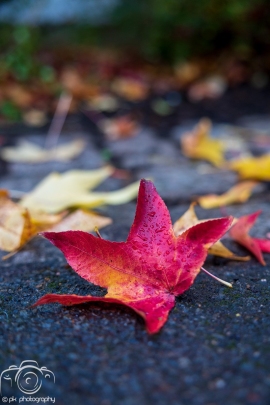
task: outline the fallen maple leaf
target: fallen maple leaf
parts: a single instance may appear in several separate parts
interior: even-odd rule
[[[229,205],[235,203],[242,203],[248,200],[251,194],[253,189],[258,183],[253,181],[246,181],[239,183],[228,190],[228,191],[221,195],[212,194],[199,197],[197,200],[201,207],[207,209]]]
[[[0,190],[0,249],[10,252],[16,250],[30,239],[35,231],[35,227],[32,223],[28,211],[24,208],[13,202],[9,199],[8,192],[4,190]]]
[[[101,216],[95,213],[78,210],[68,215],[67,211],[56,215],[42,213],[38,216],[32,218],[27,209],[22,207],[10,199],[7,190],[0,190],[0,249],[9,252],[14,253],[40,232],[46,230],[57,232],[61,231],[74,230],[92,231],[96,228],[102,228],[108,225],[112,222],[110,218]],[[7,258],[11,255],[8,255],[3,258]]]
[[[7,83],[7,84],[3,86],[3,92],[7,99],[13,101],[15,105],[16,105],[21,108],[26,108],[30,107],[33,102],[33,94],[31,94],[31,91],[24,86],[20,84],[14,83]]]
[[[1,153],[1,157],[5,160],[11,162],[32,163],[42,163],[50,161],[63,161],[65,162],[71,160],[80,154],[83,150],[85,146],[85,142],[80,139],[61,145],[56,146],[52,149],[46,149],[25,140],[20,141],[18,145],[13,147],[6,147],[2,148]]]
[[[147,97],[149,90],[147,83],[142,80],[125,77],[118,77],[113,81],[112,86],[111,85],[113,91],[118,95],[125,98],[126,99],[132,101],[138,101],[143,100]]]
[[[127,116],[123,116],[110,119],[109,118],[105,118],[99,121],[98,125],[103,132],[109,140],[114,141],[119,139],[128,138],[136,135],[139,129],[138,123],[130,116],[126,115]]]
[[[99,111],[113,112],[117,110],[120,106],[118,101],[117,98],[112,95],[108,94],[100,94],[90,100],[89,99],[87,104],[88,104],[90,108],[94,110]]]
[[[238,159],[231,162],[227,165],[230,169],[238,172],[241,178],[246,179],[251,179],[263,181],[270,181],[270,154],[266,154],[259,157],[250,157]]]
[[[58,173],[52,173],[45,178],[42,182],[37,185],[35,189],[23,198],[20,203],[23,207],[27,208],[33,217],[38,216],[40,212],[55,213],[60,212],[70,207],[95,207],[104,204],[123,204],[134,198],[137,194],[139,183],[137,182],[117,191],[105,192],[89,192],[89,190],[95,187],[112,174],[115,170],[111,167],[104,167],[104,168],[90,171],[74,170],[66,172],[62,174]]]
[[[173,228],[175,235],[178,236],[191,227],[195,225],[206,221],[204,220],[199,220],[196,215],[194,207],[196,203],[192,203],[187,211],[174,223]],[[227,248],[224,245],[221,241],[217,241],[208,249],[208,253],[212,255],[239,261],[247,261],[251,258],[248,256],[242,257],[236,255]]]
[[[210,138],[209,134],[211,130],[211,121],[207,119],[202,119],[192,131],[186,133],[181,137],[180,141],[183,154],[188,157],[195,159],[202,159],[210,162],[216,166],[220,166],[224,163],[223,152],[224,147],[221,141],[214,139]]]
[[[97,228],[99,229],[104,227],[112,223],[112,219],[108,217],[101,216],[93,212],[89,212],[84,210],[79,209],[67,216],[49,229],[47,227],[47,231],[60,232],[71,230],[79,230],[87,232],[93,231]]]
[[[198,274],[207,254],[207,249],[221,237],[230,228],[232,221],[232,217],[209,220],[193,226],[176,238],[174,234],[168,209],[150,181],[142,180],[140,186],[137,205],[136,215],[126,242],[111,242],[80,231],[54,233],[46,231],[43,235],[62,251],[71,267],[82,277],[88,281],[109,289],[105,297],[48,294],[39,299],[33,306],[55,302],[65,305],[79,304],[91,301],[101,301],[122,304],[131,308],[144,318],[149,333],[156,333],[163,326],[167,319],[169,312],[175,304],[175,297],[181,294],[189,288]]]
[[[258,260],[262,265],[266,265],[263,257],[262,252],[266,252],[270,253],[270,241],[266,239],[255,238],[250,236],[248,233],[254,224],[258,216],[260,215],[261,211],[258,211],[251,214],[243,216],[238,219],[236,223],[231,229],[229,233],[231,238],[243,246],[251,252]]]
[[[30,126],[39,127],[45,125],[47,121],[46,112],[44,111],[32,108],[32,109],[29,110],[23,113],[23,120],[26,124]]]
[[[175,72],[176,78],[178,82],[181,87],[186,87],[189,85],[201,76],[202,72],[201,73],[201,68],[198,63],[190,62],[182,62],[175,66]]]
[[[188,91],[188,95],[190,100],[194,102],[200,101],[204,99],[216,99],[222,96],[225,90],[226,90],[227,84],[225,80],[222,76],[211,76],[205,79],[201,80],[191,85]]]
[[[97,84],[89,83],[85,80],[84,81],[79,73],[76,69],[72,68],[65,68],[62,73],[60,80],[62,85],[67,91],[68,93],[72,94],[74,98],[81,99],[87,99],[93,97],[95,97],[100,94],[100,89]]]

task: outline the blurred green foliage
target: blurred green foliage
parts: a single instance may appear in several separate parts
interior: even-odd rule
[[[210,55],[217,55],[224,51],[231,51],[240,57],[251,58],[255,55],[267,55],[270,43],[270,9],[268,0],[200,0],[196,1],[186,0],[121,0],[103,25],[92,26],[84,24],[57,26],[11,26],[6,24],[0,26],[0,38],[1,56],[0,75],[8,70],[17,80],[26,81],[33,77],[37,77],[46,82],[54,79],[54,71],[52,67],[39,62],[37,55],[38,50],[45,44],[50,47],[50,40],[53,47],[74,44],[89,44],[119,47],[131,54],[139,56],[153,62],[173,63],[195,57]]]
[[[116,30],[119,42],[128,47],[132,46],[144,56],[151,59],[172,62],[197,56],[216,53],[226,49],[241,55],[247,56],[253,53],[266,53],[270,44],[270,9],[268,0],[201,0],[197,1],[183,0],[122,0],[114,12],[112,23]]]
[[[0,74],[4,76],[7,72],[11,74],[19,81],[26,81],[34,77],[39,77],[43,82],[48,82],[54,79],[54,72],[51,66],[47,66],[39,62],[37,57],[37,53],[43,43],[41,32],[43,31],[38,27],[16,26],[12,26],[5,24],[0,27],[0,39],[1,59]]]
[[[3,101],[0,105],[0,114],[7,118],[10,121],[15,121],[13,122],[20,121],[22,117],[22,115],[20,109],[11,101],[7,100],[5,101]]]

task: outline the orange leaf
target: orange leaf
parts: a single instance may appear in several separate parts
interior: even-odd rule
[[[100,120],[98,125],[105,134],[108,139],[112,141],[125,138],[128,138],[136,135],[138,131],[138,123],[133,119],[127,115],[125,116],[118,117],[111,119],[108,118]]]
[[[147,83],[141,80],[125,77],[119,77],[114,80],[112,84],[112,90],[118,95],[131,101],[137,101],[144,100],[147,96],[149,91]]]

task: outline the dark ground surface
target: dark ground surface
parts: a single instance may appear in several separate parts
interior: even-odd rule
[[[0,372],[25,360],[35,360],[55,373],[56,384],[47,383],[40,395],[55,397],[57,405],[146,405],[150,404],[191,405],[270,405],[270,326],[269,305],[270,255],[265,254],[266,266],[262,266],[253,258],[247,263],[229,261],[208,256],[205,266],[208,270],[233,283],[233,289],[226,288],[203,274],[199,275],[192,287],[180,297],[161,332],[153,336],[147,335],[142,319],[132,311],[121,306],[101,304],[88,304],[68,308],[53,304],[32,309],[29,305],[48,292],[103,295],[105,291],[81,279],[66,263],[62,254],[46,240],[37,237],[18,254],[6,261],[1,262],[0,307],[1,332],[0,343]],[[157,130],[144,125],[140,134],[133,139],[115,142],[100,141],[85,121],[83,126],[79,118],[70,119],[63,140],[82,134],[88,141],[87,150],[77,159],[68,164],[58,163],[31,165],[14,164],[2,169],[0,187],[27,192],[52,170],[64,171],[73,168],[91,169],[100,167],[104,162],[101,156],[109,156],[121,168],[132,170],[132,180],[144,177],[153,179],[159,192],[167,204],[174,221],[186,210],[194,196],[211,192],[223,192],[236,182],[237,176],[230,172],[220,172],[204,162],[191,162],[181,155],[177,141],[184,128],[191,125],[186,119],[195,120],[206,114],[220,122],[240,123],[263,130],[270,125],[270,94],[256,91],[256,98],[250,89],[240,89],[234,95],[227,95],[217,102],[208,102],[203,106],[179,107],[174,116],[161,119],[156,116]],[[258,237],[264,237],[270,230],[269,208],[270,192],[267,184],[260,187],[247,203],[226,208],[226,213],[238,216],[262,209],[262,213],[252,231]],[[132,202],[121,206],[104,207],[98,211],[113,217],[114,223],[101,231],[103,238],[117,241],[125,240],[134,216],[136,204]],[[109,179],[99,189],[110,190],[128,184],[125,180]],[[222,215],[219,209],[205,211],[197,208],[198,217],[204,218]],[[224,243],[235,252],[244,255],[246,251],[228,240]],[[216,124],[213,131],[217,135],[227,133],[222,125]],[[3,392],[7,396],[22,396],[14,389]],[[29,138],[42,143],[42,135],[37,135]],[[246,118],[249,113],[266,115]],[[167,122],[167,136],[161,136],[165,131]]]

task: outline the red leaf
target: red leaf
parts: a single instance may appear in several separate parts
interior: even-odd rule
[[[261,211],[258,211],[251,214],[240,217],[235,225],[231,228],[230,233],[231,238],[236,241],[250,251],[258,260],[263,266],[265,263],[262,253],[262,251],[266,252],[270,252],[270,240],[264,239],[253,238],[248,234],[250,230],[253,226],[258,216],[260,215]]]
[[[270,253],[270,240],[268,239],[253,238],[259,246],[262,252],[266,252]]]
[[[55,245],[61,249],[72,268],[82,277],[90,282],[108,288],[108,293],[104,298],[88,296],[65,295],[47,294],[33,305],[39,305],[54,302],[69,305],[92,301],[103,301],[123,304],[133,309],[144,318],[149,333],[155,333],[163,326],[167,319],[169,312],[175,304],[175,297],[189,288],[198,274],[207,254],[207,248],[218,240],[230,228],[232,221],[231,217],[205,221],[192,227],[177,237],[174,234],[169,213],[165,204],[150,181],[141,180],[135,219],[126,242],[110,242],[81,231],[53,232],[46,232],[42,234]]]

